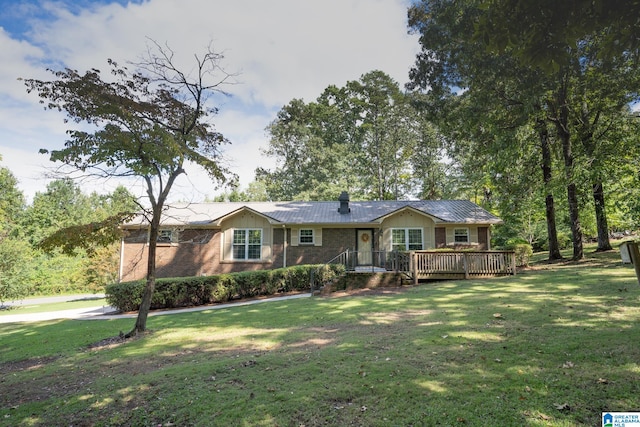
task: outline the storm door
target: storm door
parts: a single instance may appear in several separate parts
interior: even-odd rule
[[[357,258],[358,265],[372,265],[373,257],[372,258],[373,244],[373,230],[369,229],[357,229]]]

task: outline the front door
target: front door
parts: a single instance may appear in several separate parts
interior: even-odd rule
[[[446,247],[446,228],[442,227],[436,227],[435,230],[435,247],[438,248],[442,248]]]
[[[358,258],[357,256],[358,265],[372,265],[373,236],[373,231],[369,229],[358,229],[357,232],[357,249]]]
[[[479,249],[482,250],[488,250],[489,248],[488,233],[488,227],[478,227],[478,239]]]

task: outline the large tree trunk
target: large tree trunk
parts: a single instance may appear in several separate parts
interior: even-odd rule
[[[159,179],[160,185],[159,196],[154,198],[152,181],[150,177],[145,177],[147,184],[147,190],[152,209],[152,218],[150,222],[149,242],[147,264],[147,273],[146,284],[143,293],[140,307],[134,328],[125,336],[128,338],[146,331],[146,324],[156,283],[156,254],[157,242],[164,205],[170,191],[175,180],[184,171],[181,164],[172,171],[167,180],[166,185],[163,189],[161,178]]]
[[[569,130],[569,115],[567,95],[568,75],[565,73],[561,87],[558,92],[556,101],[557,115],[554,119],[556,125],[558,136],[562,144],[563,157],[564,161],[565,177],[567,184],[567,196],[570,221],[570,227],[572,232],[573,252],[572,260],[579,260],[584,257],[583,242],[583,235],[579,215],[578,191],[575,183],[573,170],[574,166],[572,149],[571,134]]]
[[[129,338],[135,336],[139,333],[146,331],[146,325],[148,316],[150,309],[153,294],[155,290],[156,278],[156,259],[157,239],[159,232],[160,215],[154,214],[150,227],[148,249],[146,283],[144,288],[140,306],[134,327],[125,337]]]
[[[599,121],[600,116],[600,112],[596,111],[592,120],[590,120],[589,109],[586,103],[583,103],[582,112],[582,126],[586,129],[582,134],[581,141],[585,151],[592,161],[592,169],[594,176],[592,179],[592,191],[597,229],[597,238],[598,244],[597,251],[606,251],[612,249],[609,238],[608,222],[605,209],[605,200],[603,184],[600,176],[602,167],[599,161],[597,151],[597,142],[594,138],[594,132],[593,130]]]
[[[605,251],[612,250],[609,238],[609,231],[605,208],[605,200],[603,186],[602,181],[593,184],[593,195],[596,218],[597,231],[598,237],[598,244],[597,251]]]
[[[546,193],[545,201],[546,209],[545,213],[547,226],[549,251],[549,260],[557,260],[563,258],[560,251],[557,233],[555,209],[555,203],[553,195],[550,188],[550,184],[552,179],[551,154],[548,131],[546,124],[543,120],[538,120],[538,130],[541,144],[542,158],[542,164],[543,180]]]
[[[570,219],[571,224],[570,225],[572,233],[573,243],[573,260],[579,260],[584,257],[583,240],[583,235],[579,218],[579,207],[577,193],[577,188],[575,182],[570,182],[567,186],[567,194]]]

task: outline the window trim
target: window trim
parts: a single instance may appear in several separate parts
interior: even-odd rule
[[[298,230],[298,244],[301,245],[308,245],[312,246],[315,245],[315,232],[313,228],[302,228]],[[311,234],[304,237],[311,237],[311,241],[303,241],[303,232],[310,232]]]
[[[405,247],[404,251],[420,250],[424,250],[425,245],[424,238],[424,229],[421,227],[395,227],[390,229],[391,231],[391,251],[396,250],[394,247],[394,231],[403,231],[404,237],[404,241],[403,243]],[[411,249],[410,246],[416,246],[415,242],[412,243],[410,239],[410,231],[414,231],[417,230],[420,232],[420,248],[418,249],[415,248]]]
[[[231,260],[235,261],[250,262],[263,261],[263,256],[262,252],[264,233],[262,228],[233,228],[231,234]],[[237,258],[235,255],[235,247],[241,245],[235,243],[236,231],[240,231],[244,232],[244,243],[241,243],[244,247],[244,258]],[[260,234],[260,242],[251,244],[249,237],[249,233],[252,231],[258,231]],[[259,246],[259,258],[249,258],[251,247],[256,247],[254,246]]]
[[[156,246],[169,246],[176,245],[178,239],[177,230],[173,228],[159,228],[156,240]],[[169,240],[160,240],[164,233],[169,232]],[[150,241],[150,234],[147,240]]]
[[[468,227],[455,227],[453,231],[453,243],[456,244],[469,244],[470,242],[470,231]],[[462,235],[461,234],[457,234],[458,231],[464,231],[465,235],[465,241],[459,240],[458,241],[458,237],[462,237]]]

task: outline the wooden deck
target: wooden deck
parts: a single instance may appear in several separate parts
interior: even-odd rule
[[[503,275],[516,275],[516,264],[515,253],[508,251],[414,251],[409,253],[410,260],[408,270],[415,283],[421,279],[466,279],[478,277],[491,277]]]
[[[335,257],[330,263],[340,263],[346,266],[347,271],[356,272],[364,272],[385,271],[405,274],[416,283],[420,280],[465,279],[484,277],[493,277],[503,275],[515,275],[517,271],[515,253],[511,251],[452,251],[427,250],[423,251],[396,252],[376,251],[364,255],[355,251],[347,251]],[[370,260],[370,264],[363,265],[357,262],[363,259]]]

